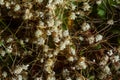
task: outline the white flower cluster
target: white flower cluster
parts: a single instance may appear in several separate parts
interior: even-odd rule
[[[119,55],[115,55],[117,56],[112,56],[111,59],[113,63],[118,62],[120,60]]]
[[[5,4],[4,0],[0,0],[0,5],[4,5]]]
[[[95,37],[93,36],[88,37],[87,40],[89,43],[89,44],[93,44],[94,42],[98,42],[102,40],[103,40],[103,36],[101,34],[97,34]]]
[[[13,49],[11,45],[7,47],[6,50],[7,53],[12,53]]]
[[[29,66],[30,65],[20,65],[16,66],[16,67],[14,71],[14,74],[20,74],[23,70],[27,70]]]
[[[114,23],[114,21],[115,20],[111,19],[107,21],[108,26],[109,25],[113,25]]]
[[[101,73],[97,76],[101,79],[103,79],[107,77],[107,76],[112,74],[111,71],[111,67],[110,67],[108,62],[112,62],[110,63],[115,67],[113,68],[117,71],[119,68],[120,70],[120,61],[119,63],[120,59],[119,55],[116,55],[112,49],[110,49],[107,53],[107,55],[103,56],[103,57],[100,62],[99,64],[102,71],[103,72],[99,72]]]
[[[101,41],[103,38],[104,37],[100,34],[97,34],[95,38],[95,42]]]
[[[104,66],[106,65],[109,59],[110,58],[106,55],[105,55],[102,60],[99,64],[99,65]]]
[[[76,15],[73,11],[70,16],[70,19],[75,20],[76,16]]]
[[[95,39],[94,36],[91,36],[87,38],[87,41],[90,43],[88,44],[93,44]]]
[[[88,30],[91,28],[89,24],[85,22],[84,22],[81,27],[83,31],[87,31]]]
[[[85,2],[84,4],[83,2],[83,10],[86,11],[87,11],[91,8],[89,4],[87,3],[89,2]]]
[[[4,50],[0,50],[0,54],[3,58],[5,56],[6,52]]]
[[[46,61],[45,68],[46,72],[50,73],[54,72],[52,70],[52,68],[54,64],[54,63],[53,59],[49,59]]]
[[[20,9],[20,5],[18,4],[16,4],[14,10],[15,11],[19,11]]]
[[[102,0],[97,0],[96,3],[98,5],[100,5],[102,2]]]
[[[81,57],[78,61],[77,66],[76,64],[76,68],[79,70],[80,69],[86,69],[87,67],[86,61],[85,57]]]
[[[110,50],[106,53],[110,56],[114,55],[113,54],[113,51],[111,50]]]
[[[103,79],[107,77],[107,75],[111,75],[111,71],[109,66],[107,65],[104,67],[102,67],[102,71],[104,71],[100,73],[98,77],[100,78],[98,79]]]

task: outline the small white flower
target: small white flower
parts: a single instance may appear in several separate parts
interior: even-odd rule
[[[24,18],[25,20],[30,19],[34,16],[33,15],[28,8],[27,10],[26,8]]]
[[[113,54],[113,51],[112,50],[108,50],[110,51],[106,53],[110,56],[114,55]]]
[[[16,67],[14,71],[15,74],[20,74],[23,70],[27,70],[29,65],[20,65],[16,66]]]
[[[70,50],[72,55],[76,55],[76,53],[75,49],[71,47]]]
[[[7,72],[5,70],[2,74],[2,75],[5,79],[7,76]]]
[[[0,5],[4,5],[5,3],[4,4],[5,1],[4,0],[0,0]]]
[[[48,59],[46,62],[45,66],[44,67],[47,72],[50,73],[52,72],[52,69],[51,69],[54,63],[52,59]]]
[[[38,38],[44,33],[40,30],[38,28],[35,33],[35,36]]]
[[[112,62],[114,63],[119,61],[120,60],[119,55],[117,55],[112,57],[111,58]]]
[[[56,20],[55,22],[55,26],[59,26],[63,23],[59,20]]]
[[[87,68],[87,64],[85,62],[85,57],[81,57],[78,63],[78,65],[80,68],[81,69],[86,69]]]
[[[58,43],[60,41],[59,37],[54,37],[54,42]]]
[[[95,39],[94,40],[94,36],[90,36],[92,37],[88,37],[87,39],[89,43],[89,44],[93,44]]]
[[[102,66],[106,65],[109,59],[110,58],[106,55],[105,55],[102,60],[102,61],[98,64]]]
[[[21,65],[22,69],[27,70],[29,66],[30,65],[22,65],[22,67]]]
[[[48,2],[49,4],[53,2],[53,0],[48,0]]]
[[[4,57],[6,53],[4,50],[1,50],[0,53],[2,57]]]
[[[16,4],[14,8],[14,11],[19,11],[20,9],[20,5],[18,4]]]
[[[40,28],[44,28],[44,22],[43,21],[39,21],[39,26],[38,27]]]
[[[72,11],[73,10],[77,9],[76,8],[76,5],[75,4],[71,4]]]
[[[45,41],[46,40],[42,37],[40,37],[39,39],[38,37],[38,42],[36,42],[40,45],[44,45]]]
[[[51,35],[51,31],[49,30],[48,29],[46,33],[48,36]]]
[[[7,53],[12,53],[13,49],[11,45],[6,48]]]
[[[79,40],[82,41],[85,39],[81,36],[79,36]]]
[[[93,60],[94,64],[96,61],[94,58]]]
[[[71,72],[67,69],[63,69],[62,73],[63,77],[65,77],[69,75],[70,73]]]
[[[18,75],[17,78],[18,76],[18,80],[23,80],[22,75]]]
[[[99,34],[97,36],[96,34],[95,41],[96,42],[101,41],[103,38],[103,36]]]
[[[83,9],[84,11],[88,11],[90,8],[90,4],[89,6],[88,2],[84,2],[83,5]]]
[[[77,11],[76,14],[81,16],[85,16],[85,12],[80,10],[81,11]]]
[[[90,29],[90,25],[88,23],[84,22],[81,27],[83,31],[86,31]]]
[[[70,19],[75,20],[76,16],[77,15],[73,12],[71,12]]]
[[[52,75],[49,76],[48,74],[47,80],[56,80],[55,76],[50,76]]]
[[[55,0],[54,3],[55,4],[62,4],[63,2],[63,0]]]
[[[43,51],[46,52],[48,52],[49,48],[49,46],[48,45],[44,45]]]
[[[47,4],[46,7],[53,11],[57,8],[56,7],[54,4]]]
[[[98,5],[100,5],[102,2],[102,0],[97,0],[96,3]]]
[[[25,41],[26,43],[29,42],[29,38],[26,38]]]
[[[10,3],[8,2],[6,2],[6,6],[9,10],[10,8]]]
[[[21,66],[17,66],[14,71],[15,74],[20,74],[22,72],[23,68]]]
[[[38,77],[36,78],[34,79],[36,80],[43,80],[43,77]]]
[[[49,53],[46,55],[50,58],[54,57],[53,56],[53,54]]]
[[[61,30],[60,28],[58,33],[60,38],[63,38],[63,33],[62,35],[63,31],[62,28]]]
[[[44,13],[43,12],[39,12],[39,14],[41,18],[44,17]]]
[[[43,57],[42,59],[41,57],[40,62],[43,63],[44,61]]]
[[[66,48],[66,44],[63,42],[61,42],[60,45],[60,50],[64,50]]]
[[[41,3],[44,1],[42,0],[36,0],[36,2]]]
[[[76,80],[85,80],[82,75],[81,77],[77,77]]]
[[[115,62],[117,63],[113,63],[115,70],[119,70],[120,68],[120,62]]]
[[[87,67],[86,63],[82,61],[78,63],[80,64],[79,65],[81,69],[86,69]]]
[[[73,56],[69,56],[71,57],[68,57],[68,61],[73,62],[74,60]]]
[[[65,37],[69,36],[69,32],[70,31],[66,30],[64,31],[63,32],[63,36]]]
[[[54,63],[52,59],[48,59],[45,66],[53,66]]]
[[[107,74],[111,74],[110,68],[107,66],[104,66],[106,67],[102,70]]]
[[[59,36],[57,35],[59,31],[58,27],[52,27],[51,32],[55,32],[55,35]]]
[[[53,54],[56,56],[56,54],[57,56],[60,50],[59,49],[55,49],[57,50],[54,50]]]
[[[24,45],[24,42],[21,38],[20,43],[22,45]]]
[[[15,5],[15,1],[11,1],[11,4],[14,5]]]
[[[69,39],[65,39],[64,44],[66,45],[70,45],[71,43]]]
[[[101,72],[100,74],[99,72],[98,78],[102,80],[107,76],[107,74],[103,72]]]
[[[113,25],[114,23],[113,19],[111,19],[107,21],[108,26],[109,25]]]
[[[53,27],[54,25],[54,19],[51,19],[47,21],[48,28],[49,27]]]
[[[6,42],[9,43],[13,41],[13,38],[9,37],[11,38],[8,38]]]
[[[72,70],[75,70],[75,67],[71,67]]]

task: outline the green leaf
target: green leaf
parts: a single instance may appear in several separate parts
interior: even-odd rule
[[[107,8],[106,10],[107,0],[106,0],[102,1],[103,2],[99,5],[98,5],[97,9],[97,13],[101,18],[105,18],[106,12]]]
[[[98,50],[101,49],[101,45],[99,44],[94,48]]]
[[[104,12],[106,11],[102,9],[98,9],[98,13],[97,14],[101,17],[105,17],[106,12]]]
[[[83,55],[85,53],[82,51],[81,50],[80,55]]]
[[[112,0],[108,0],[108,1],[110,5],[110,6],[117,5],[117,1]]]
[[[89,80],[94,80],[95,76],[91,76],[90,75]]]
[[[4,42],[0,41],[0,47],[3,46],[3,43]]]

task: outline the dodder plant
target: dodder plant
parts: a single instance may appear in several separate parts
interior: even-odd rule
[[[116,0],[117,1],[111,0],[95,0],[97,1],[89,0],[32,0],[20,0],[22,1],[16,0],[0,0],[0,79],[11,80],[22,80],[20,79],[26,80],[30,79],[31,80],[83,80],[87,79],[94,80],[99,79],[103,80],[114,79],[119,79],[119,68],[120,64],[119,61],[120,45],[119,18],[120,14],[118,13],[119,7],[120,2]]]

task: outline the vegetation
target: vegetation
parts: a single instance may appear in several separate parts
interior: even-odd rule
[[[120,78],[120,25],[119,27],[120,21],[120,0],[0,0],[0,80],[58,80],[119,80]]]

